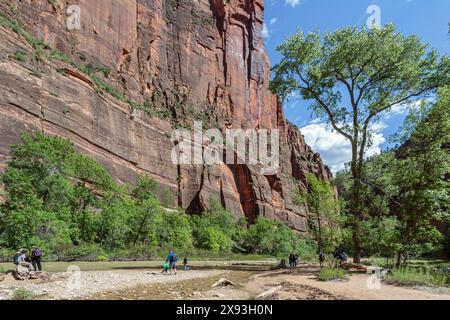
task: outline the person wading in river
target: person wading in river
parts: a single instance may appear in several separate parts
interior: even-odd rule
[[[170,274],[175,274],[177,273],[176,270],[177,257],[173,250],[171,250],[168,255],[165,262],[170,264]]]

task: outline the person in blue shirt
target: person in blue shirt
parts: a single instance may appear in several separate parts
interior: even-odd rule
[[[26,256],[27,250],[23,249],[22,249],[15,255],[14,259],[14,263],[15,265],[19,265],[23,267],[25,267],[29,269],[29,271],[34,271],[33,264],[28,261]]]
[[[167,257],[165,262],[170,264],[170,274],[175,274],[177,273],[176,270],[177,257],[173,250],[170,250],[170,251]]]

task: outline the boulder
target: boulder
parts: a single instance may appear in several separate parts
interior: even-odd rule
[[[234,286],[234,283],[231,281],[225,278],[222,278],[220,279],[212,285],[213,289],[215,287],[219,287]]]
[[[262,293],[255,298],[257,300],[269,300],[273,298],[276,293],[282,289],[282,286],[276,286]]]
[[[17,265],[14,272],[13,271],[13,275],[16,280],[20,280],[22,281],[28,279],[30,275],[30,270],[26,267],[20,266],[22,265]]]

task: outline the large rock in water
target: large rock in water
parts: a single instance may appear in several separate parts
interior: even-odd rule
[[[45,59],[38,64],[33,62],[34,49],[22,38],[10,30],[0,27],[0,171],[10,151],[10,145],[19,142],[20,132],[40,130],[50,135],[57,135],[71,139],[80,151],[93,157],[103,164],[119,182],[135,181],[137,174],[144,172],[154,177],[162,188],[170,188],[176,196],[176,203],[191,212],[206,209],[211,197],[219,199],[226,208],[238,215],[245,215],[253,222],[257,216],[283,220],[291,227],[299,231],[307,231],[307,208],[293,204],[292,194],[297,186],[306,187],[306,173],[313,173],[325,179],[331,179],[330,171],[305,142],[299,130],[287,122],[277,97],[268,90],[270,68],[262,37],[264,4],[262,0],[120,0],[79,0],[81,29],[71,30],[66,29],[67,1],[59,0],[10,1],[0,0],[1,14],[12,19],[19,19],[31,34],[58,49],[75,61],[86,65],[99,66],[111,72],[97,75],[119,92],[139,103],[146,101],[160,117],[150,117],[142,111],[131,110],[130,106],[108,94],[97,94],[91,79],[66,63]],[[190,125],[195,118],[222,128],[280,129],[280,170],[278,174],[262,175],[254,167],[247,165],[175,165],[169,160],[174,143],[169,138],[174,127]],[[11,58],[19,49],[27,54],[27,61],[17,61]]]

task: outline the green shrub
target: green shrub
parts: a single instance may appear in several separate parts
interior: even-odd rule
[[[165,212],[162,214],[163,222],[160,226],[158,231],[160,240],[159,246],[166,247],[182,249],[187,249],[192,248],[193,244],[192,239],[192,232],[190,223],[189,218],[184,212],[178,211],[173,212]]]
[[[339,279],[343,280],[346,279],[345,271],[339,268],[322,268],[318,275],[318,280],[323,281],[329,281]]]
[[[447,274],[413,268],[403,268],[401,269],[394,269],[391,273],[386,275],[384,279],[388,282],[403,285],[417,285],[440,286],[450,286],[450,276]]]
[[[5,248],[1,248],[3,249],[0,249],[0,262],[13,262],[13,256],[15,255],[16,251],[12,249]]]
[[[21,144],[12,147],[11,157],[0,179],[4,186],[6,201],[1,204],[0,245],[6,249],[0,249],[0,260],[10,262],[17,248],[31,248],[34,244],[42,248],[46,261],[102,260],[145,259],[154,257],[157,250],[175,249],[182,252],[189,252],[195,249],[206,250],[213,254],[232,253],[285,257],[294,251],[303,259],[314,255],[314,249],[309,243],[301,239],[284,223],[261,218],[247,230],[247,221],[232,214],[215,201],[211,201],[211,207],[200,215],[190,216],[181,210],[166,210],[156,198],[158,184],[154,179],[144,175],[138,176],[136,188],[117,185],[107,171],[93,159],[77,153],[72,142],[58,137],[47,137],[40,132],[33,136],[23,135]]]
[[[312,247],[305,241],[301,239],[283,222],[270,220],[261,217],[257,219],[255,224],[251,225],[243,236],[244,240],[243,245],[249,253],[268,254],[285,259],[290,253],[295,253],[300,256],[305,255],[309,255]]]
[[[32,292],[24,288],[18,288],[14,290],[13,295],[13,300],[34,300],[36,297],[36,295]]]
[[[303,239],[299,239],[299,240],[295,242],[294,252],[297,253],[300,262],[310,262],[317,261],[318,257],[317,250],[317,245],[314,243],[310,241]]]
[[[202,246],[206,249],[210,250],[212,253],[227,252],[231,251],[233,244],[231,238],[219,229],[216,227],[209,226],[199,231],[199,239],[202,239]]]
[[[191,217],[191,222],[195,246],[202,249],[209,250],[214,253],[223,252],[230,252],[234,248],[239,247],[244,235],[246,231],[246,224],[245,220],[239,219],[225,209],[215,200],[211,199],[211,207],[200,215]]]
[[[170,188],[164,188],[162,192],[161,199],[161,203],[164,207],[168,208],[172,208],[174,206],[174,202],[175,203],[173,194]]]
[[[20,50],[16,50],[18,51],[15,51],[12,57],[14,60],[23,62],[27,60],[27,56],[26,52]]]
[[[109,258],[107,256],[103,255],[100,255],[96,257],[96,261],[105,262],[105,261],[109,261]]]

